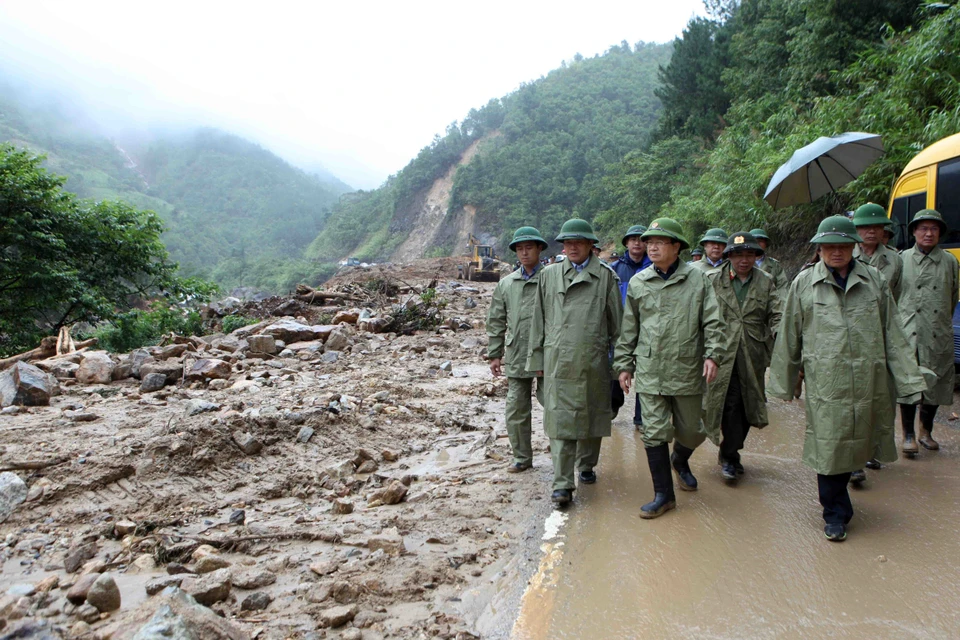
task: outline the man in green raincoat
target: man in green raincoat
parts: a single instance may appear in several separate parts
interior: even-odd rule
[[[755,228],[749,232],[757,239],[758,243],[764,252],[757,260],[756,266],[772,276],[782,298],[786,294],[786,290],[790,283],[785,271],[780,262],[767,253],[770,242],[770,238],[762,228]]]
[[[560,506],[572,501],[575,485],[574,468],[578,470],[581,484],[596,483],[595,467],[598,462],[602,438],[610,435],[612,415],[609,352],[620,331],[621,307],[617,275],[591,255],[592,246],[597,239],[590,224],[585,220],[573,219],[564,223],[556,240],[563,243],[566,258],[563,262],[543,268],[534,307],[526,371],[543,372],[544,429],[549,438],[554,469],[552,500]]]
[[[699,243],[703,250],[703,256],[701,260],[695,262],[694,266],[704,271],[708,271],[717,267],[723,262],[723,252],[726,246],[727,238],[726,232],[720,228],[713,228],[708,230],[701,239]]]
[[[885,230],[890,221],[883,206],[873,203],[868,203],[861,206],[855,211],[852,220],[863,241],[854,250],[854,257],[877,269],[885,276],[893,294],[894,300],[898,301],[900,296],[903,265],[900,255],[894,250],[886,246],[885,238]],[[851,484],[861,486],[866,479],[864,469],[854,470],[851,476]],[[891,411],[882,418],[888,422],[883,431],[893,437],[893,426],[895,419],[895,412]],[[878,460],[872,459],[865,464],[870,469],[880,469],[882,466]]]
[[[531,469],[533,457],[531,440],[532,404],[531,396],[533,380],[537,373],[525,370],[529,341],[529,332],[541,269],[539,254],[549,246],[534,227],[522,227],[517,229],[509,246],[516,253],[521,267],[500,280],[494,291],[486,322],[488,341],[487,354],[491,371],[494,376],[506,375],[508,384],[505,412],[505,423],[514,459],[506,471],[516,473]],[[542,378],[537,383],[538,400],[542,392]]]
[[[724,251],[725,261],[708,276],[716,293],[722,318],[724,342],[722,360],[716,381],[710,385],[704,400],[704,417],[706,432],[713,442],[720,445],[719,458],[723,479],[732,484],[744,472],[739,453],[751,426],[762,428],[768,424],[765,390],[765,374],[770,355],[769,350],[781,318],[781,302],[773,277],[755,267],[755,260],[764,252],[751,233],[739,232],[731,235]]]
[[[775,344],[771,367],[769,388],[771,395],[791,402],[800,371],[804,370],[806,425],[803,462],[816,471],[827,540],[843,541],[853,510],[847,487],[851,472],[863,467],[880,444],[880,460],[895,461],[897,452],[883,432],[887,422],[882,417],[893,408],[888,377],[892,376],[898,395],[907,396],[918,394],[927,388],[908,343],[893,296],[884,276],[877,270],[853,258],[854,245],[862,241],[851,221],[843,216],[832,216],[822,221],[811,243],[820,246],[820,260],[802,271],[789,287]]]
[[[927,209],[918,212],[908,226],[908,233],[915,238],[916,245],[901,254],[903,265],[902,291],[899,303],[900,312],[910,345],[909,352],[917,357],[920,366],[931,369],[937,376],[937,385],[923,394],[920,403],[920,431],[919,444],[928,450],[939,450],[939,444],[931,437],[938,406],[952,404],[954,384],[954,365],[952,316],[958,300],[958,261],[952,254],[943,250],[939,245],[948,230],[938,211]],[[902,451],[912,458],[918,453],[914,427],[918,405],[906,398],[898,398],[904,432]]]
[[[648,519],[657,517],[676,506],[671,467],[677,475],[680,488],[689,491],[697,490],[697,481],[690,469],[689,458],[705,438],[701,417],[704,383],[711,384],[716,376],[723,342],[720,314],[715,293],[706,273],[679,259],[680,251],[689,247],[680,224],[671,218],[661,218],[653,221],[643,236],[653,265],[636,274],[629,283],[623,314],[622,332],[615,348],[614,366],[625,394],[633,383],[640,398],[644,420],[642,436],[654,487],[654,500],[642,506],[640,516]],[[673,455],[669,451],[670,441],[675,441]]]

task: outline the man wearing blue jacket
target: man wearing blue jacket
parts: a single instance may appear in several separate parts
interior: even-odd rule
[[[641,237],[648,229],[643,225],[635,225],[630,227],[621,242],[626,249],[624,255],[610,265],[620,278],[619,286],[622,304],[626,302],[627,289],[630,279],[637,273],[651,264],[651,260],[646,254],[646,244]],[[639,395],[637,393],[635,401],[634,425],[639,431],[643,425]]]

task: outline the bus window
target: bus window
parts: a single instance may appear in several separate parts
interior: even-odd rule
[[[896,231],[893,242],[898,250],[904,250],[910,247],[914,244],[914,239],[907,234],[907,226],[909,221],[915,213],[926,208],[926,192],[923,192],[901,197],[895,199],[891,208],[891,217],[896,226]]]
[[[940,239],[941,245],[948,247],[960,247],[960,158],[956,158],[939,164],[937,174],[936,209],[942,216],[948,228],[947,236]]]

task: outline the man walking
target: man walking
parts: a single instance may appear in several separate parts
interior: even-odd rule
[[[724,347],[716,381],[709,386],[704,402],[705,429],[708,435],[716,444],[721,433],[719,457],[722,476],[727,483],[734,483],[744,471],[739,455],[751,425],[762,429],[768,424],[765,390],[765,376],[772,336],[776,333],[781,317],[781,302],[772,277],[755,267],[756,260],[763,252],[753,235],[747,232],[739,232],[731,235],[724,251],[727,260],[708,276],[718,297],[723,329]]]
[[[896,303],[900,298],[903,263],[899,254],[894,250],[887,247],[884,239],[886,226],[890,221],[883,206],[873,203],[868,203],[859,207],[854,213],[852,220],[862,241],[854,250],[854,257],[880,271],[885,276]],[[895,416],[895,411],[892,410],[882,417],[885,422],[883,433],[889,433],[889,437],[893,439]],[[860,487],[867,479],[863,469],[852,471],[850,483]],[[883,467],[877,459],[873,458],[866,463],[866,467],[877,470]]]
[[[756,266],[773,277],[775,284],[780,292],[781,297],[785,296],[789,283],[786,273],[780,262],[768,254],[768,250],[770,242],[770,238],[762,228],[755,228],[749,232],[757,239],[759,246],[763,249],[764,253],[758,257]]]
[[[646,244],[641,235],[648,230],[644,225],[635,225],[630,227],[621,242],[626,249],[625,255],[611,265],[616,272],[620,280],[619,284],[622,304],[626,301],[627,288],[630,280],[634,275],[651,264],[650,258],[646,254]],[[641,403],[638,395],[636,395],[633,423],[636,429],[640,430],[643,426]]]
[[[703,250],[703,256],[702,260],[696,262],[694,266],[704,271],[708,271],[719,266],[723,260],[723,252],[726,246],[727,238],[726,232],[720,228],[712,228],[707,231],[699,243]]]
[[[923,393],[920,403],[920,431],[919,444],[928,450],[937,451],[940,445],[931,437],[938,406],[952,404],[954,384],[954,365],[952,316],[958,300],[958,261],[952,254],[943,250],[939,245],[948,229],[938,211],[927,209],[918,212],[908,226],[908,232],[916,241],[916,245],[902,253],[903,267],[902,289],[899,306],[910,347],[910,354],[916,356],[920,366],[932,370],[937,376],[937,385]],[[911,459],[919,452],[914,428],[918,404],[902,397],[899,402],[904,435],[902,450]]]
[[[882,273],[852,257],[855,244],[862,241],[852,221],[842,216],[832,216],[822,221],[811,242],[820,248],[820,260],[802,271],[789,287],[775,344],[770,375],[770,394],[790,402],[802,368],[804,372],[806,423],[803,463],[816,470],[820,503],[823,507],[824,535],[829,541],[844,541],[853,512],[847,486],[852,471],[862,468],[880,444],[879,459],[889,462],[897,458],[884,433],[883,413],[893,410],[889,382],[891,375],[901,396],[916,395],[927,387],[910,351],[893,296]]]
[[[594,468],[598,462],[602,438],[610,435],[612,417],[609,352],[620,331],[621,306],[616,273],[596,258],[591,258],[591,246],[597,239],[590,224],[585,220],[573,219],[564,223],[556,240],[563,243],[567,259],[542,271],[534,307],[526,371],[542,372],[544,380],[544,429],[549,438],[554,469],[552,501],[563,506],[572,500],[575,487],[574,469],[578,470],[580,482],[590,485],[598,480]]]
[[[534,227],[522,227],[517,229],[509,246],[517,255],[521,267],[498,282],[494,291],[486,322],[489,366],[494,377],[506,375],[508,384],[505,412],[505,423],[514,458],[507,471],[511,473],[519,473],[531,468],[533,457],[531,439],[532,401],[532,382],[537,373],[525,370],[530,326],[541,270],[540,253],[549,246]],[[537,382],[537,400],[542,399],[543,382],[541,377]]]
[[[680,224],[669,217],[654,220],[643,235],[653,265],[634,276],[629,283],[621,336],[616,345],[614,364],[624,393],[633,383],[640,398],[644,419],[642,436],[654,487],[655,498],[641,508],[640,517],[648,519],[657,517],[676,506],[671,467],[677,475],[680,488],[689,491],[697,490],[697,481],[690,469],[689,458],[705,438],[701,418],[704,383],[711,384],[716,377],[722,343],[720,316],[714,291],[705,273],[679,259],[680,251],[689,247]],[[675,441],[672,457],[669,451],[670,441]]]

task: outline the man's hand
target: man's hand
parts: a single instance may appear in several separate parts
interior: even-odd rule
[[[501,364],[502,360],[501,358],[494,358],[489,360],[490,371],[494,377],[500,377],[502,374]]]
[[[703,376],[706,380],[707,384],[712,384],[716,379],[718,372],[718,365],[713,360],[708,358],[704,361]]]
[[[621,388],[625,394],[629,394],[630,389],[632,382],[632,374],[628,371],[624,371],[619,374],[619,383]]]

